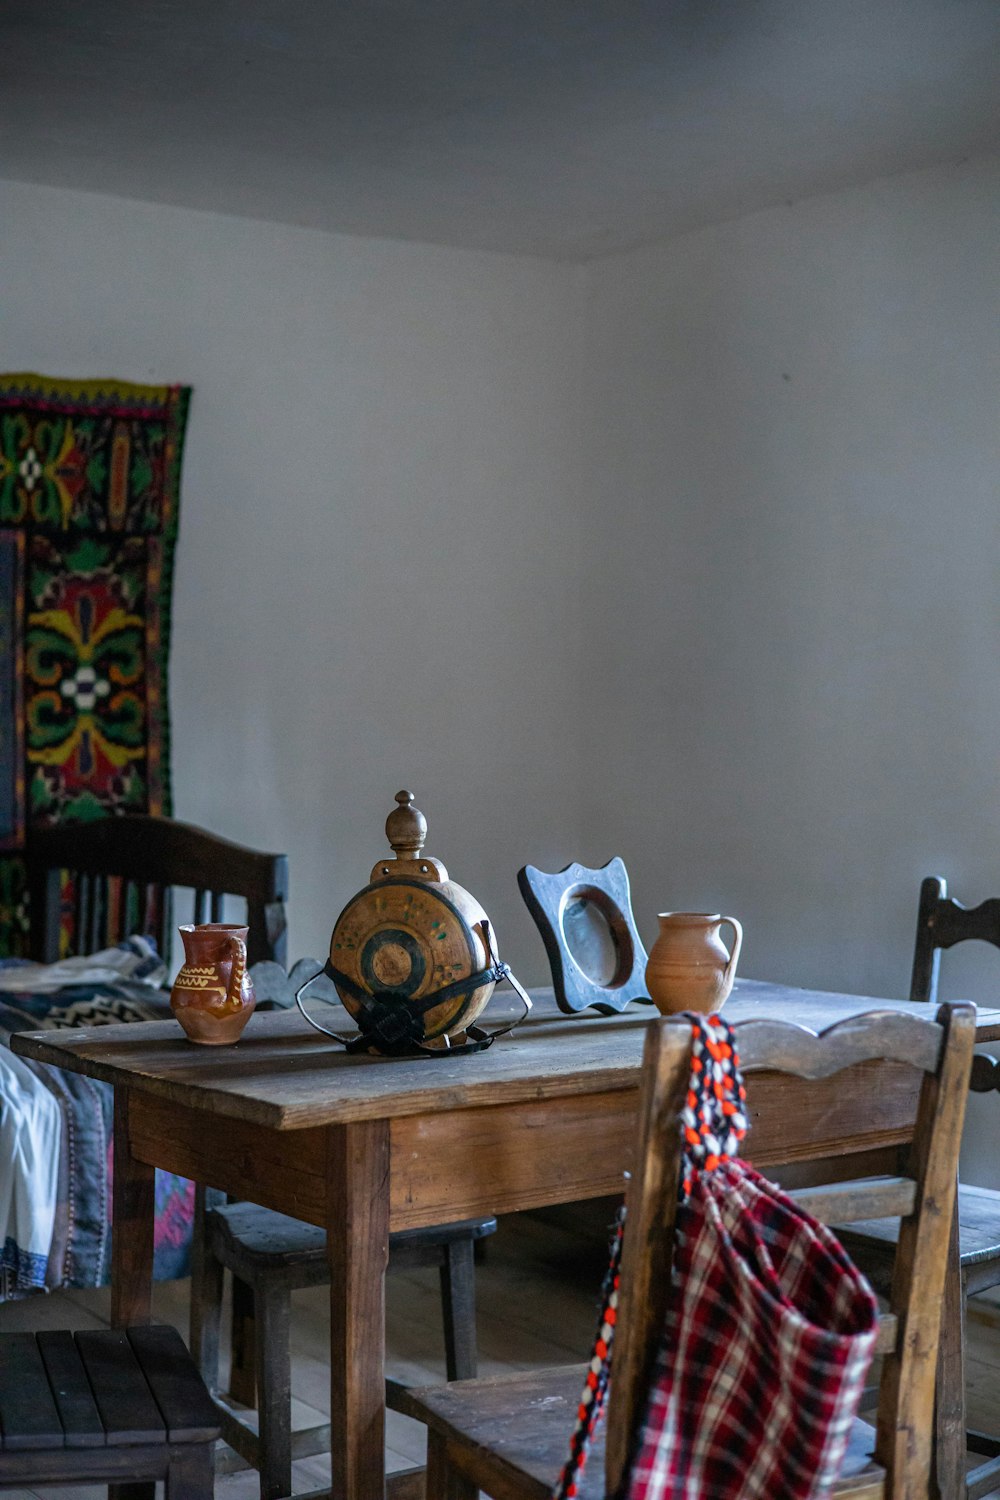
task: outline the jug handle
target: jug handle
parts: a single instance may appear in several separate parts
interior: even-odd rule
[[[724,984],[731,985],[735,976],[736,968],[743,940],[743,931],[741,923],[736,919],[728,916],[720,918],[720,924],[729,924],[733,930],[734,940],[724,976]]]
[[[230,936],[229,941],[233,956],[233,960],[228,991],[226,998],[226,1004],[227,1008],[239,1009],[242,1004],[242,989],[246,966],[247,950],[244,942],[239,936]]]

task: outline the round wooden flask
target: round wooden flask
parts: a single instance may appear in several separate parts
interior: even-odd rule
[[[490,923],[481,905],[464,888],[451,881],[442,862],[422,854],[427,826],[409,791],[400,791],[395,798],[398,805],[386,820],[386,833],[394,854],[373,867],[369,885],[351,899],[338,918],[331,938],[330,963],[366,994],[395,999],[405,1005],[452,986],[440,1003],[422,1012],[424,1042],[461,1032],[474,1023],[491,997],[495,980],[476,984],[475,977],[498,962]],[[345,1008],[356,1020],[363,1004],[349,988],[334,981]],[[473,981],[466,990],[460,983],[464,978]]]

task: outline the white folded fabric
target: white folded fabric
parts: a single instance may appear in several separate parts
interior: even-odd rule
[[[49,994],[65,986],[109,984],[114,985],[124,981],[146,985],[152,988],[162,987],[167,977],[167,970],[154,945],[148,938],[139,935],[130,937],[117,946],[87,956],[65,959],[53,964],[19,964],[9,967],[0,967],[0,992]]]
[[[52,1239],[58,1192],[61,1114],[57,1099],[25,1062],[5,1049],[0,1070],[0,1160],[5,1165],[0,1175],[0,1269],[19,1290],[45,1286],[45,1274]]]

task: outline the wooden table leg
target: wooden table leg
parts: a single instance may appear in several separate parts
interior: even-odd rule
[[[118,1327],[150,1322],[154,1244],[155,1169],[135,1160],[132,1154],[129,1130],[129,1093],[124,1087],[116,1087],[114,1099],[114,1148],[111,1301],[112,1325]],[[154,1500],[155,1484],[148,1481],[109,1486],[109,1500]]]
[[[331,1292],[331,1380],[332,1500],[383,1500],[385,1489],[384,1431],[385,1427],[384,1360],[385,1316],[384,1278],[388,1257],[389,1191],[389,1129],[386,1121],[361,1121],[329,1128],[327,1151],[327,1223]]]
[[[114,1145],[111,1318],[114,1327],[148,1323],[151,1317],[154,1239],[155,1169],[136,1160],[132,1154],[129,1127],[129,1094],[127,1089],[116,1086],[114,1101]]]

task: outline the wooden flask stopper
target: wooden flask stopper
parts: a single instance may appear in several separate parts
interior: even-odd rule
[[[395,795],[396,806],[386,819],[385,831],[395,858],[378,862],[371,872],[371,882],[405,875],[419,879],[443,884],[449,881],[447,869],[440,861],[422,854],[427,832],[427,821],[422,812],[414,806],[414,795],[406,790],[401,790]]]

